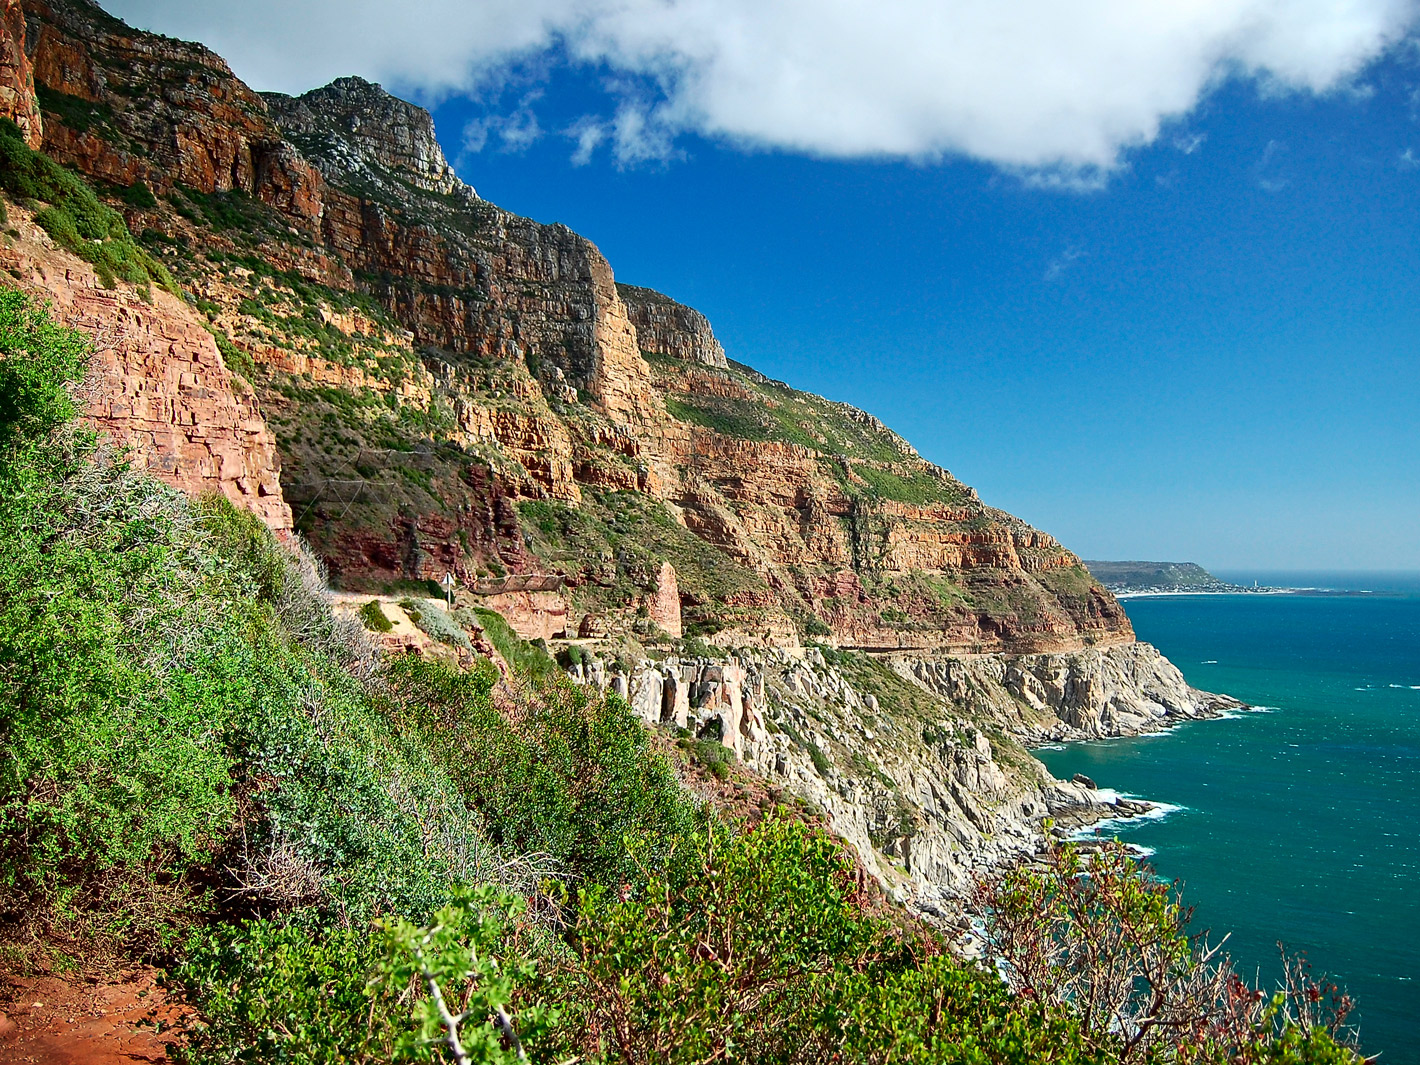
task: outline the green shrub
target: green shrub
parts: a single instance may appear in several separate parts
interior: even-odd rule
[[[736,762],[735,753],[716,739],[711,738],[699,739],[684,737],[678,741],[678,745],[689,754],[691,758],[718,779],[725,780],[729,778],[731,766]]]
[[[473,614],[489,640],[510,668],[519,675],[534,680],[546,679],[558,674],[557,664],[547,652],[545,648],[521,639],[502,615],[493,610],[484,608],[473,608]]]
[[[239,1060],[278,1061],[298,1065],[427,1061],[445,1035],[427,983],[432,976],[451,1009],[470,1015],[458,1031],[464,1048],[477,1065],[502,1065],[515,1059],[492,1018],[502,1009],[522,1041],[535,1045],[554,1016],[536,1006],[518,1010],[511,1005],[514,992],[533,981],[536,967],[520,955],[511,933],[524,905],[520,900],[489,888],[458,892],[426,928],[396,917],[373,926],[324,928],[297,922],[256,921],[195,936],[177,974],[190,996],[202,1003],[204,1017],[186,1054],[195,1065]]]
[[[630,889],[585,891],[573,935],[574,957],[559,970],[556,989],[570,1005],[555,1048],[558,1055],[584,1054],[592,1060],[690,1062],[737,1060],[794,1063],[862,1062],[979,1063],[1082,1063],[1097,1060],[1085,1052],[1072,1021],[1011,997],[994,973],[949,961],[929,939],[906,938],[865,913],[852,864],[838,843],[795,822],[773,819],[737,836],[714,830],[680,852],[673,867]]]
[[[402,599],[400,605],[419,629],[434,639],[447,645],[471,651],[472,646],[467,633],[457,619],[446,610],[441,602],[428,599]]]
[[[157,200],[153,193],[146,183],[141,180],[136,180],[124,190],[123,200],[127,205],[142,209],[149,210],[157,207]]]
[[[48,204],[36,213],[35,221],[63,248],[93,264],[103,284],[111,286],[120,278],[144,290],[150,281],[178,295],[178,288],[166,268],[135,242],[120,214],[103,203],[81,177],[27,146],[17,126],[10,120],[0,120],[0,187],[15,198]]]
[[[598,883],[637,879],[644,864],[656,865],[700,820],[665,758],[652,750],[649,735],[622,700],[581,687],[558,677],[525,687],[518,713],[511,721],[497,710],[491,695],[498,674],[489,662],[467,672],[408,655],[390,665],[388,681],[408,725],[419,732],[483,820],[490,837],[512,854],[539,853],[547,855],[576,877]]]
[[[379,633],[387,633],[393,630],[393,624],[383,611],[380,602],[372,599],[360,607],[358,614],[363,624],[368,630]]]
[[[320,594],[320,570],[278,542],[259,520],[218,497],[196,503],[113,460],[89,431],[59,425],[74,410],[63,383],[83,366],[83,340],[53,326],[14,292],[0,289],[0,538],[0,727],[7,757],[0,761],[0,932],[17,923],[56,925],[140,952],[157,945],[213,902],[198,885],[213,885],[258,911],[311,905],[353,919],[392,908],[417,917],[441,905],[453,885],[487,878],[493,859],[465,802],[416,741],[395,733],[359,678],[369,653],[328,610]]]
[[[91,354],[91,344],[80,334],[54,324],[45,310],[32,304],[26,296],[14,288],[0,287],[0,462],[14,458],[14,453],[21,445],[33,446],[77,413],[73,398],[66,386],[79,381],[85,374]]]
[[[1081,1021],[1080,1034],[1095,1051],[1127,1063],[1164,1061],[1222,1063],[1360,1063],[1355,1051],[1336,1042],[1352,1006],[1350,998],[1312,979],[1303,960],[1286,960],[1282,992],[1270,997],[1246,983],[1204,935],[1190,932],[1191,909],[1183,904],[1176,886],[1162,881],[1117,841],[1088,856],[1071,843],[1054,848],[1046,862],[1012,871],[978,886],[976,905],[985,918],[989,956],[1023,998],[1071,1010]]]

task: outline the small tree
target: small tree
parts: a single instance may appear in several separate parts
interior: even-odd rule
[[[1241,980],[1219,944],[1189,930],[1193,910],[1182,903],[1177,885],[1164,883],[1117,840],[1088,857],[1073,843],[1053,848],[1042,869],[1020,869],[976,885],[974,906],[984,920],[988,955],[1020,996],[1075,1012],[1090,1043],[1117,1054],[1122,1062],[1149,1061],[1310,1062],[1358,1060],[1355,1052],[1334,1040],[1351,1007],[1349,998],[1311,980],[1304,962],[1284,960],[1287,980],[1272,998]]]
[[[535,965],[507,948],[508,922],[523,913],[524,901],[487,885],[457,894],[453,902],[437,911],[432,924],[423,928],[401,918],[385,924],[387,954],[382,976],[389,983],[421,992],[415,1004],[416,1029],[399,1049],[421,1059],[430,1057],[434,1046],[443,1043],[455,1065],[507,1065],[528,1060],[522,1040],[535,1037],[556,1021],[555,1012],[534,1004],[524,1009],[516,1026],[511,1013],[514,991],[535,976]]]

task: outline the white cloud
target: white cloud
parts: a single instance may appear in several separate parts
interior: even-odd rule
[[[1404,152],[1400,154],[1397,165],[1402,170],[1413,170],[1420,166],[1420,158],[1418,158],[1412,148],[1407,147]]]
[[[1154,140],[1168,120],[1187,114],[1211,87],[1230,75],[1255,79],[1270,92],[1352,91],[1365,64],[1410,32],[1420,14],[1420,0],[992,0],[444,0],[248,0],[241,4],[162,0],[108,0],[114,12],[137,24],[209,43],[256,87],[300,91],[353,72],[423,96],[485,91],[522,66],[580,62],[615,77],[574,138],[579,159],[606,145],[623,161],[668,157],[678,135],[691,131],[741,145],[839,157],[885,156],[921,159],[964,154],[1062,187],[1091,186],[1119,166],[1123,150]]]
[[[488,115],[468,122],[464,128],[459,156],[461,161],[471,155],[483,151],[493,137],[497,137],[500,150],[507,152],[518,152],[526,150],[542,136],[543,132],[532,106],[540,97],[542,93],[531,93],[523,99],[511,113],[504,115]]]
[[[1260,158],[1253,168],[1258,186],[1266,192],[1275,193],[1283,191],[1291,184],[1291,180],[1284,171],[1288,146],[1278,140],[1269,140]]]
[[[1190,155],[1197,151],[1201,148],[1207,137],[1205,133],[1190,132],[1176,135],[1171,142],[1176,150],[1185,155]]]
[[[1072,246],[1064,249],[1061,254],[1050,261],[1043,275],[1043,279],[1047,284],[1058,280],[1075,262],[1086,257],[1087,253],[1081,248]]]

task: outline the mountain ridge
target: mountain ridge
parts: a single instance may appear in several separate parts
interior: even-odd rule
[[[876,649],[1039,652],[1127,642],[1134,637],[1122,609],[1054,538],[988,506],[869,415],[777,384],[728,360],[704,315],[652,290],[620,284],[594,245],[565,227],[524,220],[480,199],[447,165],[427,113],[353,77],[296,97],[251,93],[209,50],[119,27],[74,0],[33,0],[32,65],[44,101],[44,151],[113,189],[151,189],[152,206],[123,203],[124,215],[185,286],[254,386],[278,441],[284,494],[297,524],[346,588],[503,572],[563,572],[575,612],[629,632],[663,561],[676,565],[686,620],[698,634],[731,642],[762,634],[793,642],[826,628],[831,642]],[[639,553],[607,520],[618,493],[634,493],[659,527],[678,526],[699,540]],[[133,106],[154,83],[165,87],[153,106]]]

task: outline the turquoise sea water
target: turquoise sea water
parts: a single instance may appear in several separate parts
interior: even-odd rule
[[[1163,818],[1120,827],[1121,839],[1155,850],[1151,860],[1162,875],[1182,880],[1198,926],[1232,933],[1229,948],[1242,969],[1272,983],[1280,971],[1275,943],[1306,953],[1315,971],[1328,974],[1355,995],[1363,1048],[1389,1065],[1420,1065],[1420,576],[1265,575],[1260,583],[1389,589],[1393,595],[1359,598],[1238,595],[1132,599],[1125,604],[1139,636],[1160,648],[1197,688],[1227,693],[1265,709],[1226,720],[1192,723],[1163,735],[1037,751],[1057,777],[1083,772],[1103,786],[1180,807]]]

